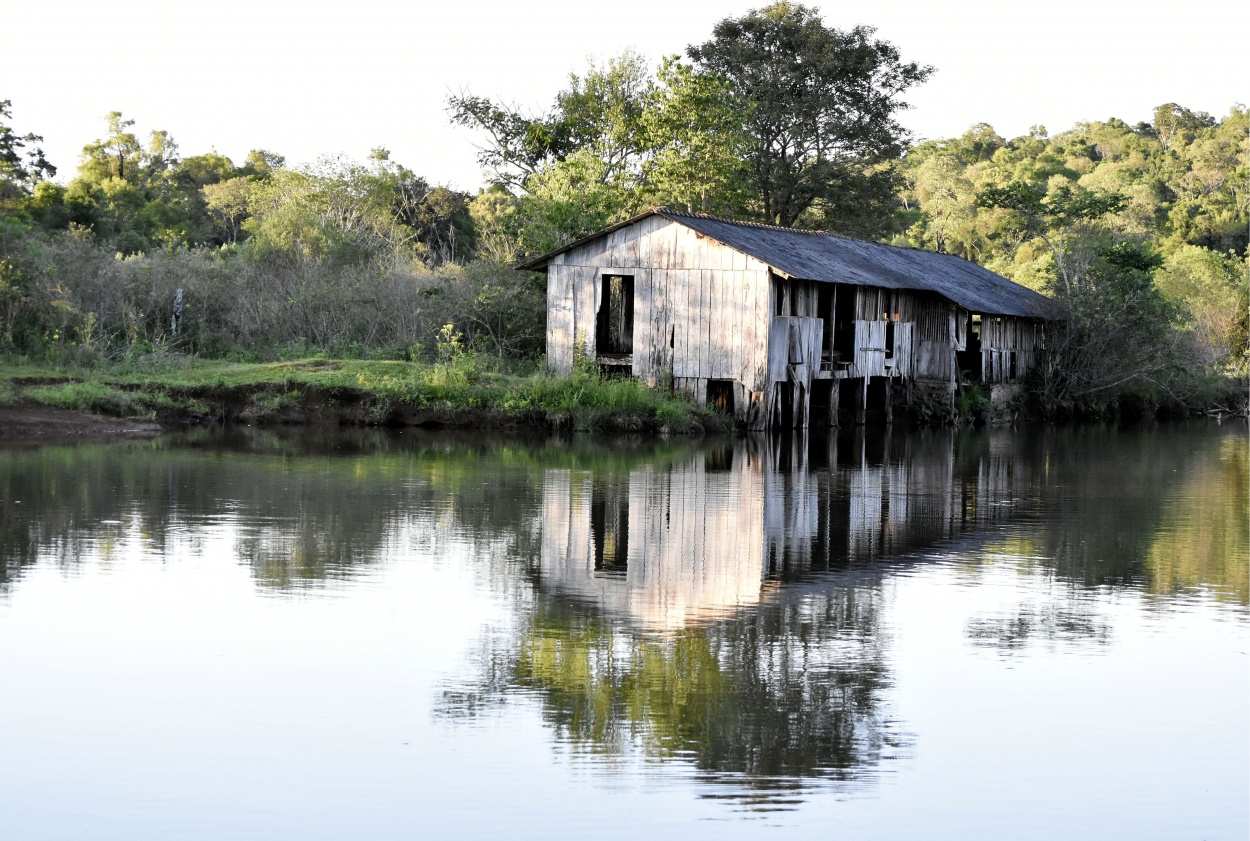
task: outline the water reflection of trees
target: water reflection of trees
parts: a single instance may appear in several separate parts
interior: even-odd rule
[[[628,441],[587,454],[585,447],[478,436],[410,434],[406,437],[366,433],[293,436],[252,432],[227,436],[205,434],[145,441],[0,450],[0,591],[7,589],[23,570],[41,560],[69,568],[86,558],[106,556],[125,538],[136,542],[149,557],[169,558],[175,549],[196,554],[224,530],[229,532],[235,559],[249,566],[260,585],[280,589],[318,585],[323,580],[350,577],[378,562],[403,532],[416,542],[431,539],[493,545],[493,553],[515,553],[535,532],[543,466],[562,459],[581,459],[605,466],[657,457],[692,447],[690,443],[647,448]]]
[[[597,615],[592,606],[542,592],[534,601],[532,614],[510,655],[484,658],[491,672],[475,690],[449,692],[442,711],[453,716],[484,707],[482,697],[524,690],[541,698],[543,714],[562,740],[597,753],[630,753],[640,745],[647,756],[681,759],[713,777],[733,776],[751,786],[788,788],[813,775],[848,781],[875,767],[884,751],[897,747],[900,737],[883,706],[889,679],[879,629],[880,594],[872,587],[852,586],[807,594],[799,601],[773,601],[748,616],[659,636],[634,635]]]

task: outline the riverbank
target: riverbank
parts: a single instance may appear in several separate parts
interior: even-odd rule
[[[144,430],[214,424],[397,426],[489,428],[524,427],[589,431],[618,431],[683,434],[727,431],[730,420],[631,380],[602,378],[590,371],[559,379],[537,373],[523,375],[484,370],[471,359],[462,358],[436,364],[315,358],[266,364],[230,363],[169,355],[135,364],[78,369],[54,368],[22,363],[0,363],[0,422],[9,437],[32,437],[47,429],[75,427],[69,416],[78,413],[77,434],[122,434],[103,430],[123,427]]]

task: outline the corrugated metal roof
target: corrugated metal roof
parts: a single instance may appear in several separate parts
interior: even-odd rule
[[[732,221],[704,215],[683,213],[661,208],[656,208],[521,266],[525,269],[541,269],[557,254],[655,214],[684,225],[756,259],[791,277],[810,280],[934,292],[972,312],[1053,319],[1056,311],[1054,301],[975,264],[952,255],[862,241],[831,234]]]

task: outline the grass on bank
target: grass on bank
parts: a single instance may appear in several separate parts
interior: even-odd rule
[[[207,416],[212,392],[250,392],[250,417],[264,420],[299,408],[306,395],[316,392],[321,400],[347,400],[362,407],[366,423],[388,423],[406,412],[435,409],[471,424],[472,415],[488,413],[517,420],[580,430],[652,430],[676,433],[699,431],[710,418],[687,401],[630,379],[602,378],[592,366],[580,365],[569,377],[554,377],[536,370],[526,373],[489,370],[469,353],[433,363],[315,358],[269,363],[236,363],[170,355],[147,363],[71,368],[44,366],[17,359],[0,360],[0,405],[33,404],[126,417]]]

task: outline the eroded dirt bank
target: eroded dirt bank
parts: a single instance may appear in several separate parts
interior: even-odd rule
[[[162,433],[163,427],[156,422],[107,416],[48,407],[0,407],[0,442],[13,441],[116,437],[145,437]]]

